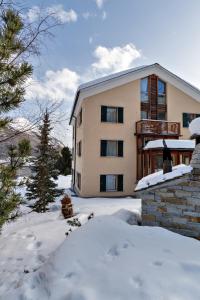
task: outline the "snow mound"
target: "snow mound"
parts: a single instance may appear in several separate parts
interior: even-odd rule
[[[163,175],[163,170],[159,171],[144,177],[139,181],[135,189],[135,191],[141,190],[142,189],[147,188],[150,186],[156,185],[157,183],[161,183],[174,178],[179,177],[192,171],[192,168],[193,167],[182,164],[175,166],[172,168],[172,172],[171,172],[164,174]]]
[[[101,216],[92,220],[72,233],[62,244],[39,270],[28,274],[12,293],[8,293],[4,295],[4,299],[11,300],[17,300],[21,299],[32,300],[39,299],[62,300],[109,300],[124,299],[128,300],[137,299],[155,300],[156,299],[179,299],[183,300],[194,299],[199,299],[200,291],[200,265],[199,261],[200,245],[199,241],[189,238],[181,236],[161,228],[153,227],[131,226],[125,222],[113,216]]]
[[[199,118],[195,118],[194,121],[193,119],[189,125],[189,128],[191,135],[200,135],[200,117],[197,117]]]
[[[119,210],[112,215],[126,222],[131,225],[139,225],[137,224],[141,223],[141,217],[139,213],[124,209],[121,209]]]

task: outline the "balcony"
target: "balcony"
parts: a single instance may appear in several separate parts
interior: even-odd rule
[[[136,123],[136,135],[140,135],[159,136],[180,136],[180,123],[178,122],[170,122],[159,120],[141,120],[137,122]]]

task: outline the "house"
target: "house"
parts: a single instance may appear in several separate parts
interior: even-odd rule
[[[73,143],[72,186],[79,195],[85,197],[96,196],[109,197],[133,195],[136,182],[147,173],[153,171],[148,166],[147,156],[144,148],[149,141],[166,139],[179,140],[189,139],[190,135],[188,128],[189,122],[200,115],[200,91],[190,84],[156,63],[151,65],[139,67],[118,73],[81,85],[77,91],[70,118],[70,123],[73,127]],[[184,156],[179,155],[179,164],[190,159],[191,149],[182,150],[178,147],[175,151],[181,151],[188,155],[188,159]],[[162,156],[154,155],[154,166],[159,166]]]

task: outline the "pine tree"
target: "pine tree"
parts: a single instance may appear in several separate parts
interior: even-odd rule
[[[69,148],[69,147],[65,146],[67,147],[63,147],[63,149],[61,151],[61,155],[58,160],[56,165],[58,169],[59,170],[61,175],[66,175],[64,176],[71,174],[71,166],[72,158],[72,154]]]
[[[24,84],[29,77],[32,73],[32,67],[29,63],[22,59],[18,60],[17,57],[24,51],[25,41],[22,41],[20,38],[24,28],[23,22],[19,14],[13,8],[9,8],[1,11],[0,18],[1,22],[0,33],[0,110],[1,114],[6,113],[12,109],[16,108],[24,101],[24,97],[25,91]],[[9,122],[8,118],[2,116],[0,119],[0,128],[4,127]]]
[[[9,164],[0,166],[0,180],[1,184],[0,189],[0,229],[5,222],[17,216],[17,212],[13,214],[12,212],[14,211],[21,200],[20,195],[15,192],[15,187],[16,185],[15,180],[17,171],[23,166],[26,161],[26,159],[30,154],[31,149],[29,140],[24,139],[19,142],[17,146],[13,145],[8,146],[8,150]]]
[[[59,174],[55,167],[56,157],[56,150],[52,147],[51,143],[50,134],[51,128],[49,114],[47,110],[44,115],[42,127],[41,125],[40,128],[38,151],[39,155],[35,160],[32,168],[33,174],[30,181],[27,184],[27,191],[26,195],[29,200],[36,200],[32,207],[34,211],[39,212],[46,212],[48,209],[48,203],[54,202],[55,198],[63,193],[63,191],[56,188],[57,185],[53,179]]]

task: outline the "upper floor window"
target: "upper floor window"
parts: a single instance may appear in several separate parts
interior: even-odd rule
[[[123,108],[121,107],[115,107],[101,106],[101,122],[105,122],[118,123],[123,123]]]
[[[141,95],[141,102],[147,102],[149,101],[148,92],[148,77],[141,79],[140,83]]]
[[[183,126],[184,128],[188,128],[191,121],[196,118],[199,117],[200,117],[200,114],[192,113],[183,113]]]
[[[82,148],[82,144],[80,140],[77,144],[77,152],[78,156],[81,156]]]
[[[114,156],[123,157],[123,141],[105,140],[101,140],[101,151],[100,149],[101,156]]]
[[[158,80],[158,104],[165,105],[166,103],[166,83],[159,79]]]
[[[82,123],[82,107],[78,115],[77,120],[78,125],[79,127]]]

